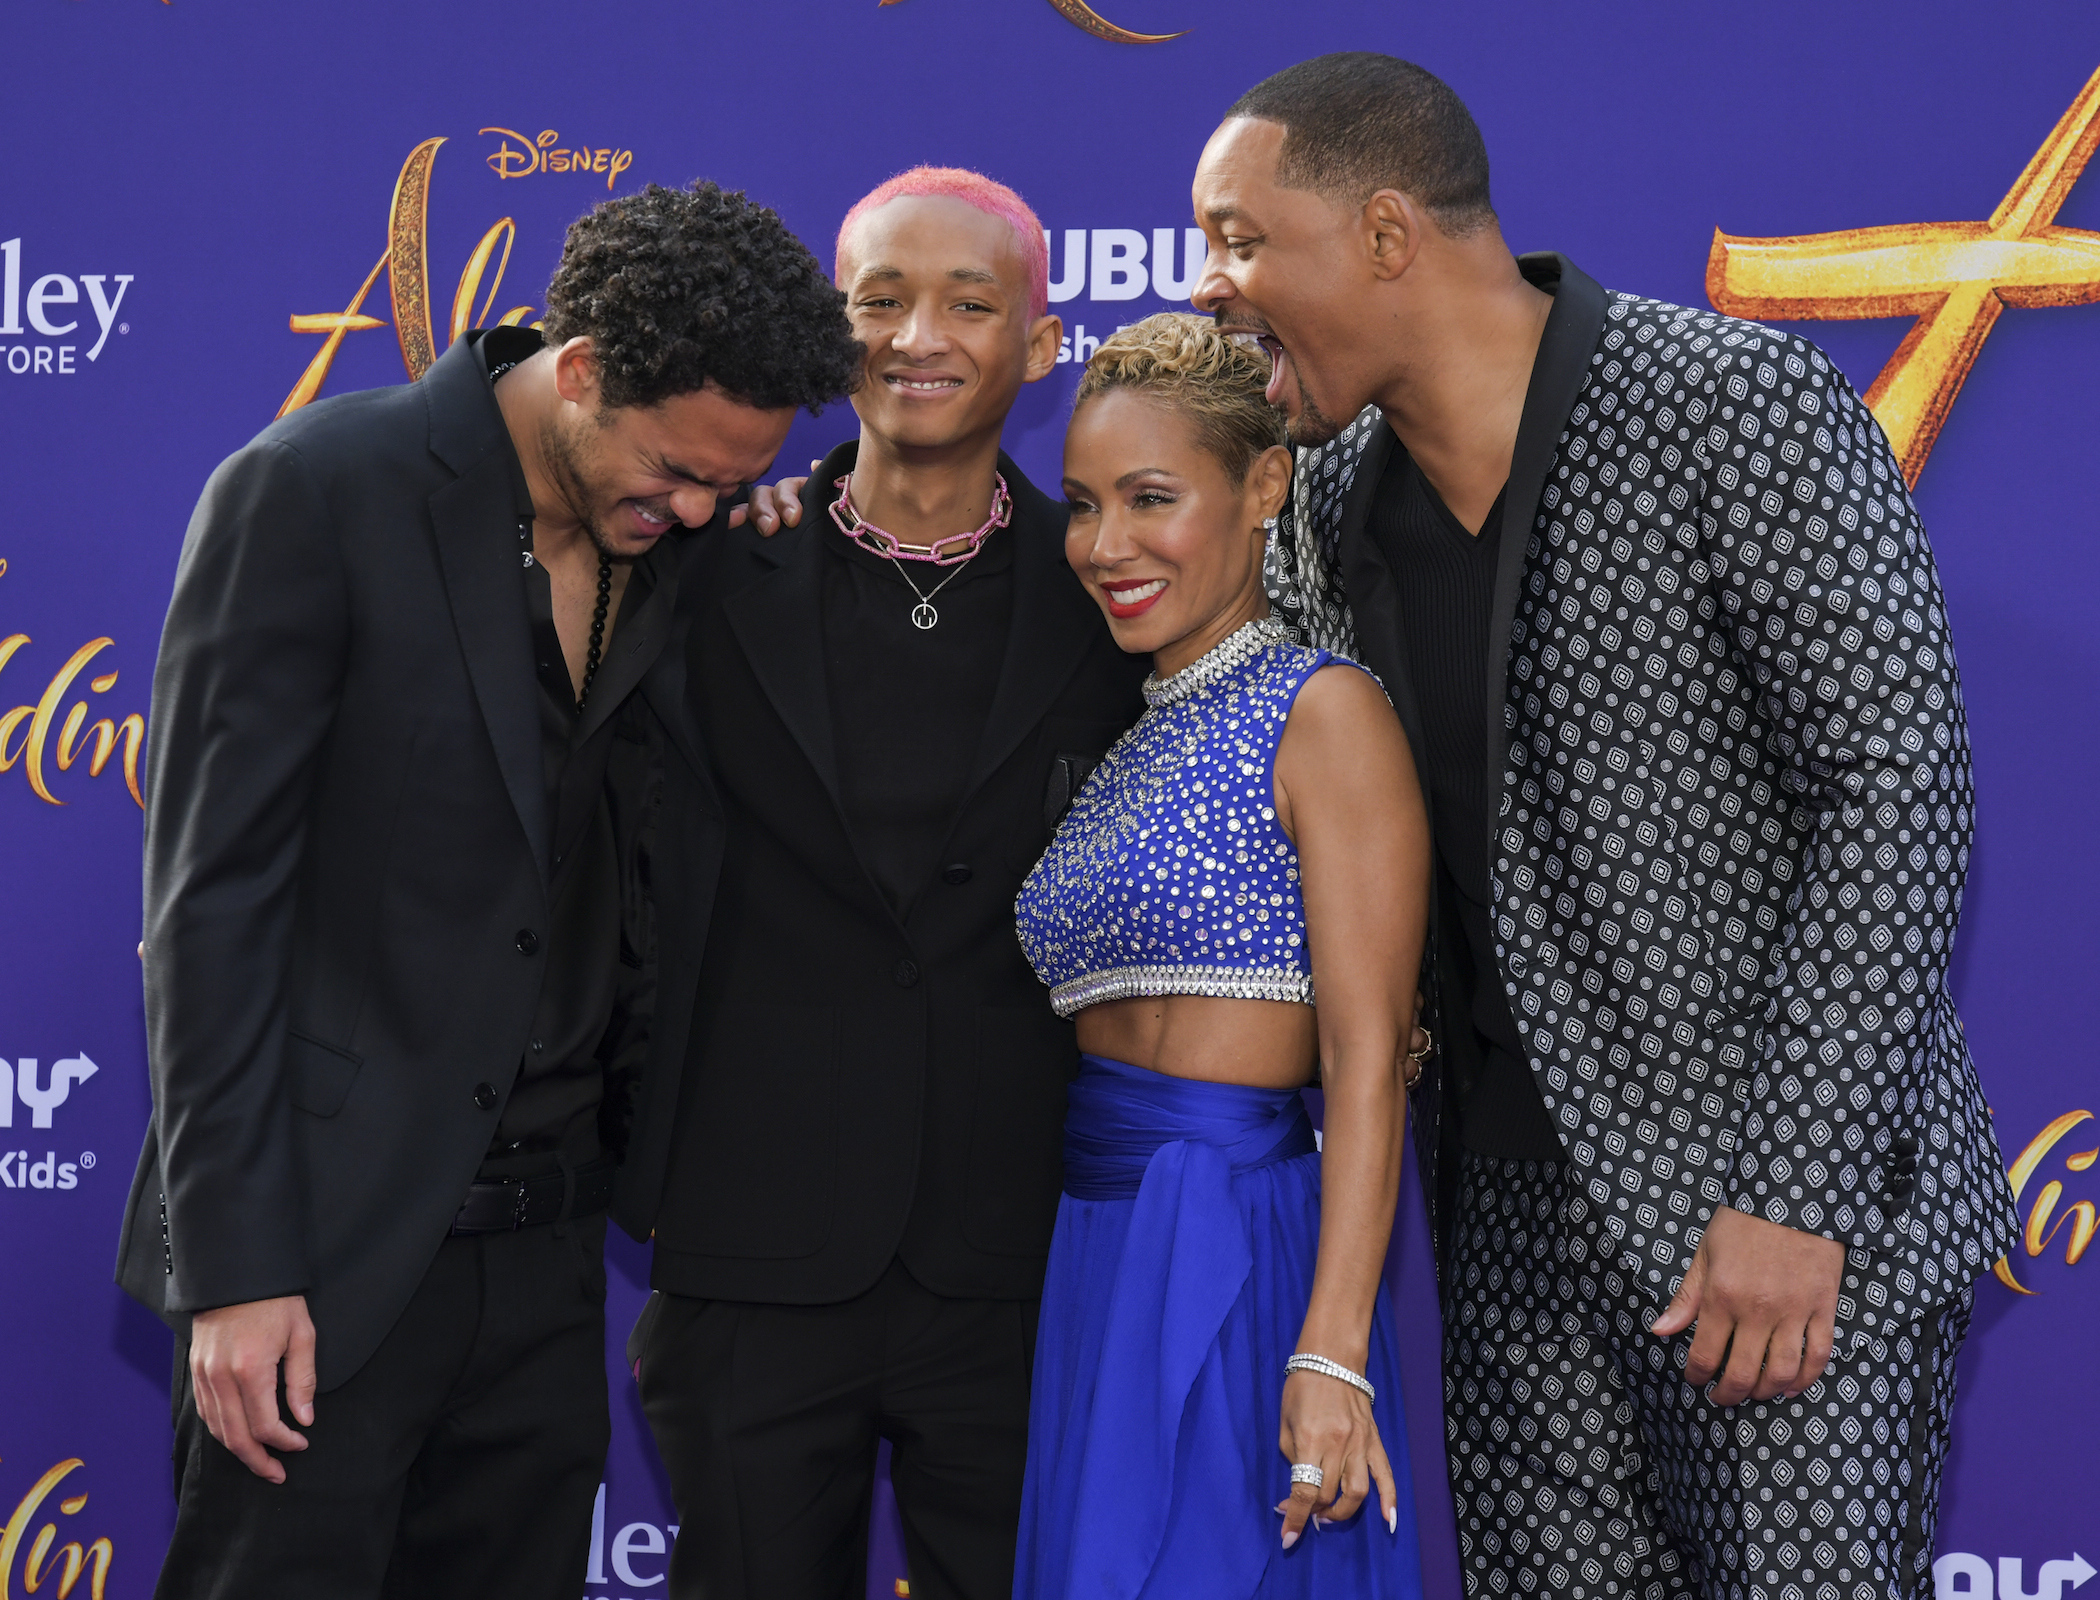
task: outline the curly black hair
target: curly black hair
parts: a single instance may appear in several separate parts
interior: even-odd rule
[[[707,180],[682,191],[651,184],[638,193],[603,202],[568,228],[560,264],[547,290],[543,332],[550,346],[587,335],[595,344],[604,403],[616,407],[652,405],[713,383],[739,400],[759,408],[806,407],[814,413],[858,385],[864,351],[851,332],[843,295],[775,212]]]

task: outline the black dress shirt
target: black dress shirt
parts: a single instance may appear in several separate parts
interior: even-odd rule
[[[995,530],[975,557],[959,567],[892,561],[865,549],[840,532],[826,510],[836,490],[812,483],[812,498],[827,551],[822,597],[823,648],[838,760],[840,803],[871,875],[898,916],[945,865],[935,858],[954,821],[997,685],[1014,609],[1010,530]],[[938,586],[936,626],[922,630],[911,620],[918,596]]]
[[[1417,698],[1425,748],[1416,753],[1430,806],[1435,847],[1443,1021],[1448,1037],[1441,1043],[1455,1071],[1462,1142],[1477,1152],[1509,1159],[1562,1160],[1565,1154],[1543,1104],[1512,1015],[1491,936],[1486,782],[1489,751],[1484,748],[1488,640],[1504,507],[1499,495],[1476,536],[1464,528],[1404,449],[1391,454],[1369,514],[1368,530],[1394,571],[1411,681]]]
[[[656,596],[652,556],[634,564],[619,610],[601,650],[601,667],[585,704],[580,708],[553,618],[551,583],[543,566],[526,558],[524,577],[536,672],[542,766],[554,827],[545,977],[526,1054],[483,1167],[484,1177],[514,1176],[550,1168],[559,1158],[575,1165],[601,1154],[597,1120],[606,1076],[600,1052],[615,1010],[623,950],[619,872],[606,781],[614,734],[611,713],[639,673],[613,669],[615,642],[647,619]],[[542,347],[532,330],[494,329],[480,336],[485,368],[497,375]],[[522,554],[529,557],[534,513],[527,481],[513,451],[510,463]]]

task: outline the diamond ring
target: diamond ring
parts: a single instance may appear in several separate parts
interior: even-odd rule
[[[1305,1463],[1294,1463],[1291,1468],[1291,1481],[1293,1485],[1306,1484],[1317,1490],[1324,1486],[1324,1472],[1318,1465]]]

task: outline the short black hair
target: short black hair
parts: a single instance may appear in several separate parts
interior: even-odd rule
[[[640,192],[603,202],[569,227],[559,265],[549,286],[542,333],[552,347],[585,335],[596,345],[603,401],[610,407],[649,406],[712,383],[746,404],[765,409],[806,406],[813,412],[854,389],[861,373],[864,349],[853,337],[844,296],[776,213],[708,180],[679,191],[651,183]]]
[[[1278,123],[1286,130],[1276,180],[1287,187],[1310,189],[1358,206],[1380,189],[1392,188],[1416,200],[1448,236],[1464,237],[1493,221],[1487,152],[1476,122],[1453,89],[1422,67],[1395,57],[1369,52],[1341,52],[1316,57],[1283,70],[1250,89],[1232,106],[1227,118],[1252,118]]]

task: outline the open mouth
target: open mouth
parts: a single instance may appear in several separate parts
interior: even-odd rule
[[[1163,579],[1101,585],[1112,616],[1121,619],[1133,618],[1142,615],[1149,610],[1168,586],[1168,581]]]
[[[1272,405],[1280,405],[1284,387],[1284,380],[1290,365],[1290,358],[1283,344],[1272,334],[1263,334],[1256,341],[1268,354],[1272,363],[1272,371],[1264,392],[1266,401]]]
[[[630,500],[627,504],[641,532],[651,536],[660,535],[676,525],[676,520],[667,506],[657,507]]]

